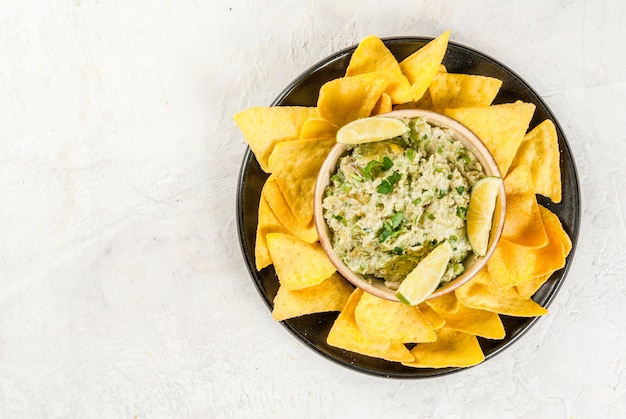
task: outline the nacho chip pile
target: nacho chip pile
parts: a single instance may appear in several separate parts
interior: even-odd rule
[[[529,131],[536,105],[522,102],[492,104],[502,84],[501,80],[484,76],[448,73],[442,63],[448,46],[449,32],[445,32],[399,63],[378,36],[368,36],[361,41],[352,56],[344,77],[329,81],[321,87],[316,107],[254,107],[239,113],[234,118],[261,167],[269,175],[260,197],[255,253],[256,266],[259,271],[273,264],[280,284],[272,314],[278,321],[313,313],[334,311],[339,313],[327,337],[328,345],[417,368],[466,367],[480,363],[484,358],[478,339],[504,339],[505,332],[500,316],[532,317],[544,315],[548,312],[531,298],[556,270],[563,268],[572,245],[557,216],[537,202],[537,195],[542,195],[557,203],[561,201],[561,179],[557,134],[553,121],[545,120]],[[313,218],[313,194],[318,171],[335,141],[335,134],[340,127],[354,120],[403,108],[417,108],[433,110],[454,118],[474,131],[491,151],[503,175],[507,199],[507,214],[502,238],[487,265],[477,276],[454,292],[425,302],[415,307],[385,300],[355,289],[338,274],[319,244]]]

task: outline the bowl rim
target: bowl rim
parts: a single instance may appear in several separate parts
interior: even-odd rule
[[[344,153],[346,148],[345,144],[337,143],[329,153],[321,167],[316,180],[314,195],[314,221],[318,234],[321,247],[341,275],[354,286],[380,298],[396,302],[400,302],[394,291],[387,288],[382,280],[375,280],[371,283],[366,281],[349,269],[333,249],[330,230],[323,216],[322,202],[325,190],[330,182],[330,177],[335,170],[339,159]],[[503,177],[493,156],[481,139],[467,127],[458,121],[445,115],[433,111],[420,109],[401,109],[378,115],[376,117],[422,118],[429,124],[449,129],[454,138],[462,142],[477,158],[488,176]],[[503,183],[500,184],[487,252],[474,260],[465,272],[446,284],[436,289],[426,300],[432,299],[450,293],[473,278],[485,265],[493,253],[502,234],[506,212],[506,197]]]

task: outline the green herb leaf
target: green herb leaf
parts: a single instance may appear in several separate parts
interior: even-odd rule
[[[457,216],[464,220],[466,220],[468,208],[466,207],[457,207]]]
[[[462,195],[465,189],[465,187],[464,186],[460,186],[456,188],[457,193],[460,195]]]
[[[394,172],[394,173],[386,179],[392,185],[396,184],[401,178],[401,174],[399,172],[395,171]]]
[[[396,212],[392,217],[391,219],[392,227],[395,231],[398,228],[404,219],[404,213],[402,212]]]
[[[393,232],[392,226],[391,225],[388,221],[384,221],[383,223],[383,227],[380,233],[379,234],[379,243],[383,242],[389,238]]]
[[[377,192],[383,194],[388,194],[392,192],[393,192],[393,187],[387,180],[383,180],[383,181],[377,188]]]
[[[392,175],[388,177],[384,180],[381,183],[377,188],[377,192],[383,194],[388,194],[392,192],[393,192],[394,186],[400,179],[401,178],[401,174],[399,174],[396,170]]]
[[[385,171],[389,170],[393,165],[394,164],[392,160],[389,157],[385,156],[382,161],[382,170]]]

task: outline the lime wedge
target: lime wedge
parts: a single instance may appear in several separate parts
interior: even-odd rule
[[[401,284],[396,293],[396,297],[402,302],[413,306],[419,304],[425,300],[436,290],[447,267],[452,254],[452,248],[449,242],[445,241],[434,249],[423,259],[418,264],[407,276]]]
[[[408,125],[400,119],[384,117],[370,117],[355,120],[345,125],[338,130],[336,139],[338,143],[349,144],[359,144],[384,140],[396,137],[406,133],[409,129]]]
[[[479,180],[472,188],[467,216],[467,233],[470,244],[475,254],[479,256],[485,255],[487,250],[494,211],[498,192],[502,184],[501,178],[489,176]]]

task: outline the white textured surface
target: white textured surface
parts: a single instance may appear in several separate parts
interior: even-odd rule
[[[379,0],[257,1],[0,1],[0,242],[0,418],[61,418],[356,417],[617,418],[626,416],[626,195],[626,25],[625,1],[383,1]],[[301,344],[272,319],[253,286],[240,255],[235,219],[235,187],[245,147],[231,115],[252,105],[266,105],[298,74],[330,53],[358,42],[363,36],[436,35],[449,28],[452,40],[480,50],[509,65],[543,96],[563,126],[577,162],[583,195],[581,236],[572,268],[548,315],[510,349],[474,369],[440,378],[418,381],[389,380],[365,376],[330,363]]]

